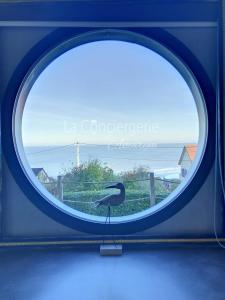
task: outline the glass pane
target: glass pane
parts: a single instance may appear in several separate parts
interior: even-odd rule
[[[82,45],[66,52],[46,67],[34,84],[27,98],[22,118],[22,138],[27,160],[37,179],[42,183],[46,190],[66,205],[78,211],[97,216],[106,216],[110,204],[112,216],[125,216],[134,214],[155,206],[166,199],[186,178],[195,160],[199,137],[199,124],[197,108],[192,94],[182,75],[164,58],[155,52],[140,45],[121,41],[99,41]]]

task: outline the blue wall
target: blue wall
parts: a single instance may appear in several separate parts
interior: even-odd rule
[[[99,2],[91,1],[93,3],[79,4],[75,7],[71,2],[69,7],[65,4],[49,4],[45,6],[25,4],[23,10],[16,5],[12,6],[0,4],[0,66],[0,97],[2,102],[8,84],[12,77],[13,73],[22,60],[38,42],[56,30],[59,25],[64,26],[62,22],[113,21],[134,21],[149,22],[150,28],[156,22],[154,26],[158,26],[182,42],[200,62],[204,70],[210,79],[212,85],[216,89],[217,59],[217,32],[216,21],[218,17],[218,2],[197,1],[194,5],[193,1],[183,1],[183,4],[168,4],[169,1],[161,1],[147,6],[135,4],[127,7],[119,5],[105,4],[101,6]],[[3,156],[3,193],[1,222],[2,220],[2,238],[9,238],[16,239],[20,238],[65,237],[79,237],[85,234],[66,227],[52,220],[35,207],[18,186]],[[208,173],[205,183],[199,186],[199,191],[184,208],[171,218],[156,226],[139,233],[137,235],[168,237],[198,237],[213,236],[214,232],[213,226],[214,196],[214,187],[215,175],[214,167]],[[217,199],[216,219],[219,234],[223,232],[223,209],[221,200]],[[80,28],[67,28],[64,32],[77,32]],[[66,26],[78,26],[74,22]],[[147,33],[149,29],[145,27],[143,31]],[[71,11],[71,5],[76,9]],[[7,111],[2,111],[2,114],[7,114]],[[32,19],[36,23],[29,23]],[[83,27],[82,31],[87,30]]]

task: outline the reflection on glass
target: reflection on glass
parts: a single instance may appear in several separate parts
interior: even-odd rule
[[[199,131],[198,114],[193,96],[185,81],[176,69],[166,60],[158,54],[142,46],[120,41],[100,41],[83,45],[66,52],[51,63],[41,74],[33,86],[28,96],[24,110],[22,124],[22,135],[24,148],[28,162],[38,180],[60,201],[76,210],[90,214],[102,216],[108,214],[105,206],[95,207],[94,202],[110,194],[119,193],[119,189],[105,189],[105,187],[121,182],[125,185],[126,199],[121,205],[112,208],[112,216],[121,216],[130,215],[147,209],[162,201],[175,190],[187,175],[195,158],[198,145]]]

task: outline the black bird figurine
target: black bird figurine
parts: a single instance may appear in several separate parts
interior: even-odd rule
[[[108,214],[106,220],[106,222],[109,216],[109,224],[110,222],[110,218],[111,206],[118,206],[124,202],[125,200],[125,188],[123,184],[121,183],[117,183],[117,184],[105,187],[108,189],[109,188],[115,188],[120,190],[120,193],[116,194],[109,195],[99,200],[95,201],[95,205],[96,207],[103,206],[103,205],[108,207]]]

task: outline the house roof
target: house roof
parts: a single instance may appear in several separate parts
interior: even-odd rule
[[[183,159],[184,154],[187,153],[190,160],[193,161],[195,157],[197,149],[197,144],[187,144],[189,145],[185,145],[183,148],[178,164],[180,165]]]
[[[41,171],[43,171],[48,178],[48,176],[46,172],[45,172],[44,168],[32,168],[33,173],[34,171],[35,176],[38,176]]]

